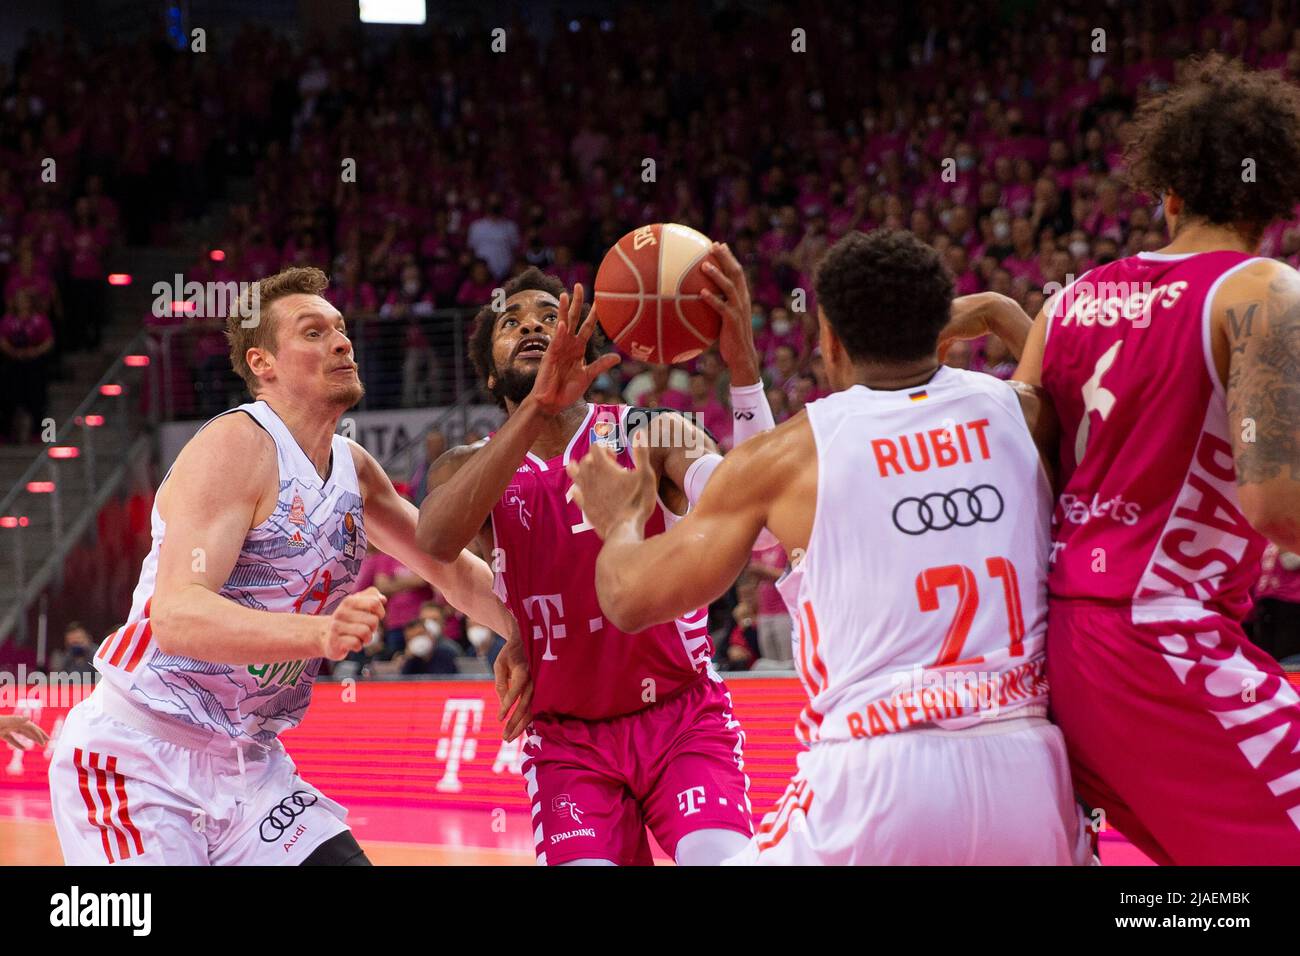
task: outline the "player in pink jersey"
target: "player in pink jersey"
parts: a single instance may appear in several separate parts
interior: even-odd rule
[[[835,392],[729,454],[692,513],[658,537],[642,533],[654,501],[654,478],[638,442],[635,471],[622,470],[600,447],[571,467],[582,509],[605,543],[595,570],[600,605],[622,628],[643,628],[720,595],[745,565],[756,536],[768,527],[795,560],[777,586],[798,625],[793,657],[809,699],[795,730],[805,749],[787,792],[734,862],[785,865],[1083,864],[1092,860],[1086,830],[1071,787],[1064,738],[1048,721],[1044,653],[1051,490],[1037,434],[1043,410],[1035,390],[940,364],[953,330],[996,331],[1009,322],[1022,342],[1030,319],[1006,296],[983,295],[952,302],[952,281],[937,252],[909,232],[881,230],[844,237],[825,254],[816,279],[821,352]]]
[[[512,611],[524,636],[533,688],[503,687],[503,720],[515,697],[507,738],[531,711],[523,770],[533,810],[538,863],[650,864],[647,828],[679,864],[717,864],[745,845],[753,829],[742,756],[743,736],[725,687],[712,668],[706,609],[693,606],[674,620],[632,634],[606,620],[592,583],[600,542],[575,503],[565,466],[596,444],[609,448],[630,468],[630,435],[649,435],[659,497],[648,533],[660,532],[685,512],[719,460],[713,438],[677,412],[588,404],[583,397],[592,381],[619,361],[616,355],[597,356],[591,339],[596,317],[584,310],[582,286],[570,297],[558,280],[532,268],[504,285],[504,306],[479,312],[470,353],[490,390],[508,411],[505,425],[486,441],[450,450],[430,468],[429,494],[421,508],[420,542],[434,556],[457,553],[478,537],[497,574],[498,594]],[[743,271],[729,249],[714,245],[726,273],[706,264],[725,298],[708,292],[706,298],[724,318],[720,349],[731,372],[733,405],[749,425],[771,420],[761,385]]]
[[[1267,73],[1253,73],[1216,55],[1190,67],[1182,85],[1142,105],[1134,125],[1128,160],[1135,187],[1161,197],[1172,240],[1166,247],[1094,268],[1051,298],[1034,322],[1016,378],[1045,388],[1060,415],[1061,492],[1055,509],[1047,657],[1054,715],[1066,736],[1076,787],[1087,802],[1158,862],[1185,864],[1300,863],[1300,700],[1278,665],[1247,640],[1241,625],[1266,537],[1292,552],[1300,546],[1300,276],[1286,264],[1253,256],[1263,230],[1300,200],[1300,91]]]

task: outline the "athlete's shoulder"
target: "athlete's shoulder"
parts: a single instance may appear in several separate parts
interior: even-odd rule
[[[429,468],[428,477],[428,487],[430,491],[449,480],[463,467],[487,444],[490,438],[484,438],[475,442],[451,447],[436,459]]]
[[[275,459],[275,441],[269,432],[250,414],[239,408],[221,415],[207,423],[186,444],[178,457],[176,466],[181,467],[183,461],[198,459],[220,461],[222,473],[234,477],[241,471],[257,467]],[[231,462],[240,462],[240,468],[230,468]]]
[[[1294,289],[1300,282],[1300,272],[1286,262],[1264,257],[1257,257],[1247,261],[1226,278],[1217,299],[1222,302],[1226,293],[1227,297],[1239,297],[1243,294],[1258,293],[1261,298],[1273,290],[1285,290]]]
[[[373,480],[381,466],[367,450],[354,440],[345,436],[338,436],[344,443],[351,456],[359,490],[363,498],[368,497],[370,490],[373,486]]]
[[[159,489],[157,499],[160,514],[167,520],[165,512],[178,495],[182,501],[205,503],[203,507],[211,507],[221,502],[250,502],[262,499],[277,487],[279,473],[274,439],[249,415],[239,411],[232,411],[209,422],[184,446]]]

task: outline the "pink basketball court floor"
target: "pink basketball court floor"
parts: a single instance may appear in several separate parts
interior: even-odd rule
[[[438,809],[403,803],[369,803],[351,805],[349,820],[359,841],[375,865],[534,865],[531,824],[526,812]],[[0,866],[25,865],[59,865],[63,862],[51,818],[48,794],[36,789],[0,789]],[[1101,833],[1101,859],[1105,865],[1151,865],[1151,861],[1117,832],[1111,830]],[[672,863],[656,845],[655,857],[658,864]]]

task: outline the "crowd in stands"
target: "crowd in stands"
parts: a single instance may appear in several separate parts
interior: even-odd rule
[[[222,233],[200,251],[187,279],[254,279],[290,265],[318,265],[332,275],[329,297],[351,321],[371,409],[448,402],[466,379],[464,314],[482,306],[506,277],[532,264],[588,287],[604,253],[623,233],[646,222],[682,222],[730,245],[744,266],[753,296],[753,325],[773,412],[780,423],[830,388],[815,343],[814,269],[826,247],[851,230],[908,228],[942,251],[960,295],[989,289],[1011,296],[1034,316],[1052,290],[1100,263],[1166,244],[1157,200],[1125,185],[1122,137],[1137,100],[1174,82],[1183,57],[1217,49],[1290,82],[1300,81],[1300,29],[1293,4],[1282,0],[1164,0],[1147,4],[1008,4],[990,0],[921,0],[917,4],[852,8],[812,2],[797,12],[705,8],[681,2],[622,7],[614,20],[559,23],[544,41],[518,24],[507,25],[507,52],[493,53],[487,39],[439,29],[381,46],[315,40],[299,47],[255,29],[200,66],[151,51],[145,72],[92,58],[74,65],[86,89],[32,117],[56,47],[43,48],[7,85],[0,128],[11,158],[0,176],[1,261],[18,277],[49,247],[70,262],[76,235],[116,236],[100,173],[109,165],[128,200],[161,162],[176,205],[195,210],[217,189],[214,168],[245,169],[255,186],[251,199],[231,205]],[[725,448],[731,442],[726,370],[712,350],[684,368],[650,367],[628,360],[596,383],[591,398],[696,411]],[[720,664],[736,670],[789,653],[789,625],[772,584],[786,558],[760,554],[714,617]],[[477,655],[468,627],[422,592],[391,604],[387,634],[367,665],[434,667],[450,643]],[[38,143],[61,156],[94,156],[66,192],[42,201],[12,180]],[[213,382],[204,412],[227,407],[228,364],[218,325],[208,321],[181,365]],[[1015,362],[1002,342],[986,340],[954,345],[946,362],[1007,378]],[[1264,236],[1261,252],[1300,266],[1300,210],[1289,210]],[[417,592],[401,567],[374,573],[398,594]],[[54,306],[6,298],[6,316]],[[147,223],[127,217],[126,235],[139,241]],[[673,42],[659,41],[661,18],[671,18]],[[1274,576],[1290,574],[1284,554],[1272,564]],[[407,483],[419,501],[423,474]]]

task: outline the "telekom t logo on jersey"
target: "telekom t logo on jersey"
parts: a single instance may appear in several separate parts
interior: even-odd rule
[[[535,641],[545,638],[546,644],[542,660],[553,661],[559,659],[552,652],[551,639],[563,639],[566,635],[566,626],[560,622],[564,614],[562,595],[558,594],[528,596],[522,600],[523,606],[530,620],[533,621],[532,636]],[[555,613],[555,623],[552,623],[552,606]],[[538,608],[539,614],[534,614],[533,608]],[[540,624],[535,622],[540,615]]]
[[[687,789],[677,794],[679,809],[684,817],[699,812],[701,804],[705,803],[705,789],[701,786],[695,786]]]

